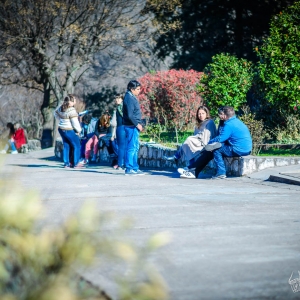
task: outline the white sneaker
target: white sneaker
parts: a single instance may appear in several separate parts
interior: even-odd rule
[[[186,167],[182,168],[178,168],[177,171],[177,172],[182,175],[185,171],[189,171],[190,170]]]
[[[180,178],[189,179],[195,179],[196,178],[194,174],[192,172],[188,171],[184,171],[184,172],[181,176],[180,174]]]
[[[4,150],[1,150],[0,153],[1,154],[5,154],[8,153]]]
[[[18,154],[18,151],[16,150],[12,151],[11,150],[11,154]]]

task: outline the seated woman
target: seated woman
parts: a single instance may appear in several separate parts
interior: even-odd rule
[[[0,151],[1,154],[6,154],[9,149],[11,149],[11,154],[18,154],[18,152],[15,146],[13,138],[15,131],[14,124],[10,122],[6,124],[7,131],[4,135],[4,140],[8,142],[5,145],[4,149]]]
[[[183,144],[174,155],[169,157],[165,156],[164,158],[170,161],[175,160],[179,160],[183,155],[188,164],[186,165],[190,166],[210,140],[210,139],[215,137],[217,133],[216,127],[213,121],[210,116],[210,113],[207,107],[203,106],[199,106],[197,110],[196,117],[196,124],[193,136],[188,137]]]
[[[110,116],[108,113],[104,113],[99,119],[96,124],[95,127],[95,132],[93,136],[87,141],[85,149],[85,159],[83,163],[88,163],[89,158],[91,154],[92,149],[93,151],[93,156],[91,160],[93,162],[95,162],[97,157],[98,150],[104,146],[107,146],[109,154],[115,153],[111,142],[112,133],[112,129],[110,125]]]
[[[25,131],[18,122],[14,125],[15,131],[13,138],[16,149],[19,150],[22,146],[23,145],[27,143],[27,139]]]

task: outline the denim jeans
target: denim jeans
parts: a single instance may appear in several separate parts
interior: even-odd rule
[[[70,165],[70,161],[69,157],[70,153],[70,149],[73,148],[74,154],[74,165],[75,167],[78,163],[80,158],[80,140],[78,134],[77,136],[74,130],[64,130],[60,128],[58,130],[62,138],[63,142],[64,149],[63,150],[63,158],[64,164],[68,166]]]
[[[245,156],[250,154],[250,152],[237,154],[237,153],[234,152],[233,149],[232,145],[224,144],[222,142],[222,147],[213,151],[214,160],[216,164],[217,168],[217,176],[220,175],[226,175],[226,171],[225,164],[223,157],[230,157],[241,156]]]
[[[139,144],[139,131],[136,127],[132,126],[124,126],[126,135],[127,147],[125,163],[126,171],[135,170],[135,171],[139,169],[138,162],[137,163],[138,158]]]
[[[16,151],[17,150],[15,144],[15,143],[10,140],[8,140],[8,143],[11,149],[11,151]]]
[[[126,137],[125,126],[123,125],[119,126],[118,126],[116,130],[116,135],[118,147],[118,166],[122,167],[123,166],[125,165],[126,149],[127,141]]]

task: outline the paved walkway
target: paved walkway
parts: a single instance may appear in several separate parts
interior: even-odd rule
[[[99,166],[82,170],[69,170],[61,168],[62,164],[53,158],[53,148],[22,155],[7,155],[4,168],[6,176],[16,172],[20,182],[27,187],[39,189],[47,213],[43,223],[53,225],[61,222],[70,214],[78,211],[85,199],[94,199],[99,209],[105,212],[114,212],[118,220],[130,216],[135,220],[135,225],[128,235],[139,244],[153,233],[168,230],[173,236],[172,243],[155,254],[152,259],[159,268],[170,288],[170,299],[177,300],[220,299],[300,299],[300,292],[294,294],[288,282],[292,272],[295,279],[300,269],[300,186],[274,182],[264,181],[270,176],[281,172],[288,176],[300,172],[300,166],[277,168],[253,174],[249,177],[214,180],[206,179],[190,180],[180,179],[174,171],[145,170],[148,175],[136,177],[124,176],[122,171],[116,171],[108,167]],[[105,273],[98,265],[83,274],[85,277],[103,288],[109,294],[116,298],[116,290],[110,279],[111,273]]]

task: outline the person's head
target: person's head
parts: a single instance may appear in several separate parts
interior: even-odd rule
[[[64,111],[70,107],[73,107],[76,103],[76,99],[75,95],[71,94],[68,94],[64,99],[64,101],[61,107],[62,109],[62,111]]]
[[[197,124],[201,124],[204,121],[208,119],[210,119],[210,113],[207,107],[202,105],[198,107],[196,115],[196,120]]]
[[[115,101],[117,105],[120,105],[123,101],[124,95],[120,93],[118,94],[116,94],[115,97]]]
[[[235,114],[234,108],[230,106],[223,106],[218,109],[218,113],[220,120],[227,120],[234,116]]]
[[[14,124],[10,122],[6,124],[6,127],[10,129],[10,130],[14,128]]]
[[[136,80],[132,80],[128,83],[127,88],[127,90],[131,91],[131,92],[134,96],[138,96],[140,92],[141,86],[141,84]]]
[[[91,122],[92,116],[88,114],[85,114],[82,118],[82,122],[86,124],[89,124]]]
[[[17,130],[21,127],[20,123],[15,123],[14,126],[15,130]]]
[[[107,127],[111,126],[110,125],[110,117],[109,113],[104,113],[100,118],[100,126]]]

